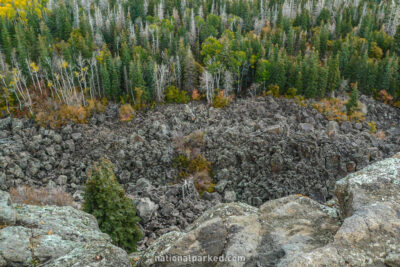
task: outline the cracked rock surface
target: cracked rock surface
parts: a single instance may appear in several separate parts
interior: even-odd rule
[[[346,266],[400,266],[400,153],[392,157],[373,164],[338,181],[335,187],[336,204],[331,201],[329,205],[324,205],[302,195],[294,195],[266,202],[258,208],[239,203],[219,204],[208,210],[184,231],[172,231],[162,236],[140,255],[139,266],[274,266],[284,267],[325,266],[339,267]],[[246,262],[156,262],[155,255],[167,257],[196,255],[205,256],[245,256]]]
[[[68,206],[63,207],[47,206],[14,205],[10,203],[8,192],[0,191],[0,224],[5,226],[0,229],[0,266],[58,266],[62,267],[73,266],[131,266],[126,252],[120,248],[112,245],[110,237],[99,230],[96,220],[93,216]]]

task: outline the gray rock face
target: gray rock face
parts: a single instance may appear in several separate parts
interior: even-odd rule
[[[92,216],[83,212],[70,207],[15,205],[11,205],[8,194],[0,190],[0,220],[6,221],[6,226],[0,229],[0,266],[38,266],[58,266],[62,267],[71,266],[131,266],[126,252],[120,248],[112,245],[110,237],[99,230],[96,219]]]
[[[400,154],[393,157],[376,163],[337,182],[335,191],[336,201],[330,201],[328,205],[323,205],[307,197],[294,195],[267,202],[257,208],[240,203],[220,204],[207,211],[184,231],[172,231],[160,237],[145,251],[139,257],[138,266],[274,266],[283,267],[328,266],[338,267],[347,266],[400,266],[400,158]],[[226,257],[231,256],[244,256],[245,260],[226,262],[218,261],[187,262],[179,261],[179,256],[183,259],[191,255]],[[174,255],[178,261],[165,262],[166,258],[172,260]]]

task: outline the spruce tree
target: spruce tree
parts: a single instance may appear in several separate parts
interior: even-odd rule
[[[196,85],[196,76],[195,61],[192,54],[190,49],[189,48],[184,61],[184,67],[183,80],[184,90],[189,91],[187,92],[192,92]]]
[[[102,232],[107,233],[111,238],[114,244],[130,252],[136,251],[136,244],[143,236],[137,224],[141,220],[136,214],[136,210],[132,203],[132,200],[127,197],[123,188],[118,182],[113,170],[113,165],[109,160],[103,159],[100,163],[95,163],[93,167],[89,170],[87,184],[84,193],[83,211],[92,214],[96,219]]]
[[[359,96],[357,83],[353,85],[352,92],[350,98],[347,103],[346,106],[348,114],[351,114],[358,106],[358,98]]]
[[[394,51],[398,54],[396,55],[400,56],[400,23],[397,27],[396,32],[394,36],[394,40],[393,45]]]

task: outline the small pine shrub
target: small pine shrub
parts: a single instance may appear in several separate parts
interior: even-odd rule
[[[123,104],[125,105],[121,105],[119,111],[119,118],[121,122],[126,122],[131,121],[134,117],[134,110],[130,104]]]
[[[125,196],[125,192],[122,187],[117,181],[116,177],[113,171],[113,165],[109,160],[103,159],[100,163],[96,163],[88,173],[88,179],[84,194],[83,210],[95,216],[102,232],[109,234],[114,244],[130,252],[136,251],[136,242],[143,236],[137,224],[140,219],[136,214],[136,210],[130,199]]]
[[[223,108],[230,104],[232,101],[232,97],[226,96],[225,95],[224,90],[222,90],[214,97],[213,102],[213,107],[216,108]]]
[[[183,104],[187,103],[190,99],[190,97],[188,96],[186,91],[180,90],[177,87],[173,86],[169,86],[165,92],[165,99],[167,103],[176,103]]]

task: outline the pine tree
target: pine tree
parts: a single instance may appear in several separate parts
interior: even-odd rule
[[[142,66],[139,59],[136,59],[135,62],[131,62],[129,72],[129,76],[132,83],[132,86],[133,88],[137,88],[144,89],[145,85],[145,82],[143,76],[142,70]]]
[[[340,76],[339,61],[339,57],[337,56],[334,58],[330,58],[329,62],[328,73],[327,88],[327,92],[330,93],[338,88],[340,81]]]
[[[84,194],[83,210],[88,213],[92,214],[96,219],[102,232],[107,233],[111,238],[114,244],[130,252],[136,251],[136,243],[144,236],[137,224],[141,219],[136,214],[136,210],[131,201],[125,194],[123,187],[119,184],[113,170],[113,165],[109,160],[103,159],[100,163],[96,163],[90,170],[88,179]]]
[[[105,94],[107,98],[111,98],[112,94],[111,93],[111,86],[110,75],[106,64],[101,64],[100,67],[100,74],[102,82],[102,86]]]
[[[184,90],[191,92],[195,89],[197,83],[196,82],[196,73],[195,64],[196,64],[190,49],[188,49],[184,62],[184,67],[183,80]]]
[[[358,99],[359,95],[358,92],[358,88],[357,83],[353,85],[352,92],[349,100],[346,105],[347,110],[348,114],[351,114],[358,106]]]
[[[328,70],[326,66],[321,66],[318,71],[318,97],[325,97],[327,85],[328,79]]]
[[[117,57],[112,64],[111,81],[111,97],[116,101],[118,101],[121,96],[121,91],[120,76],[119,72],[120,66],[120,61]]]

